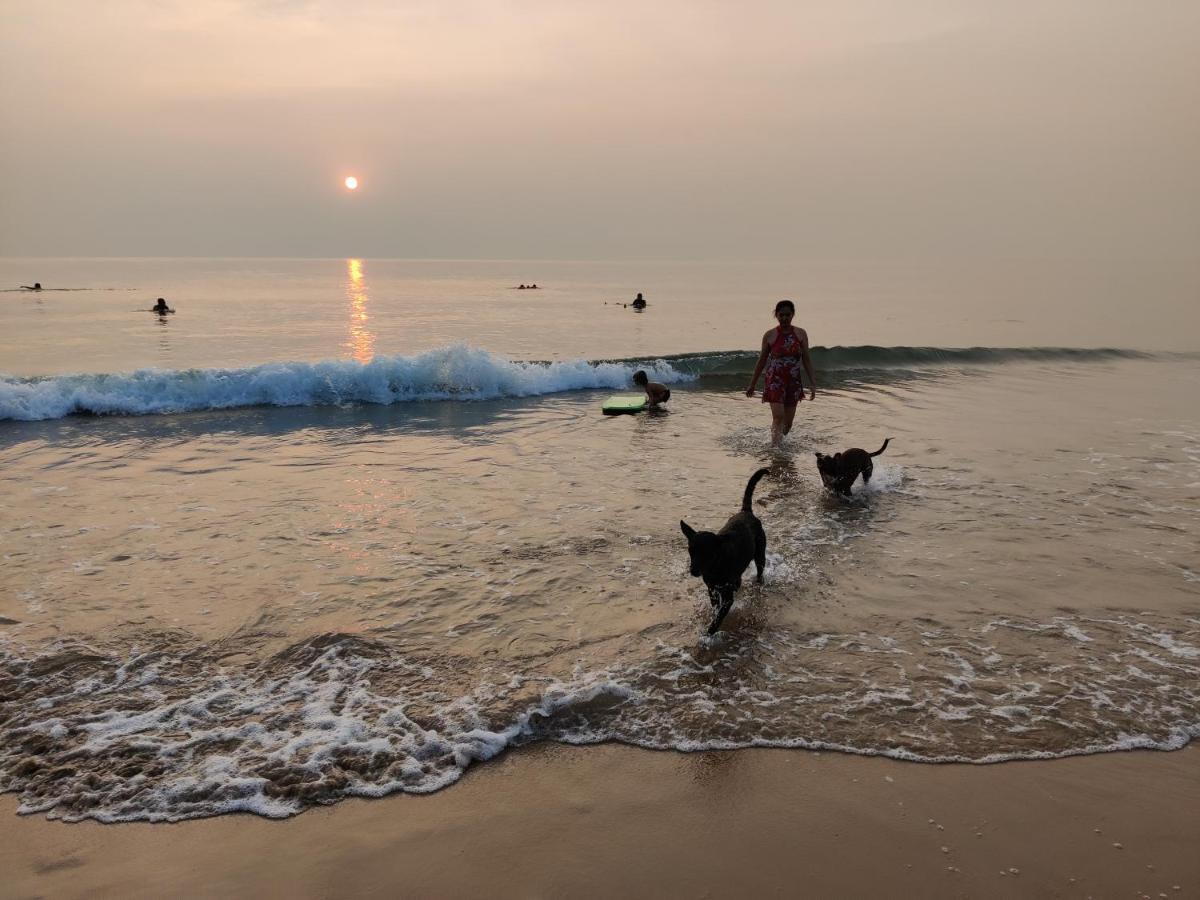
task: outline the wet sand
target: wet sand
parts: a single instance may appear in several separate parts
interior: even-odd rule
[[[62,823],[15,815],[16,796],[0,795],[0,894],[4,897],[254,896],[303,897],[396,896],[691,896],[1200,897],[1200,750],[1125,753],[986,766],[916,764],[838,754],[769,750],[683,754],[609,745],[585,748],[548,744],[529,747],[469,772],[456,787],[431,795],[344,802],[281,821],[234,815],[171,825]]]

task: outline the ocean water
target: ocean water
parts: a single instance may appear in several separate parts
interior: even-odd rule
[[[1195,270],[1096,273],[1072,262],[955,266],[287,260],[8,260],[0,260],[0,285],[43,283],[43,292],[0,291],[0,554],[0,789],[17,793],[22,811],[72,819],[163,821],[241,811],[282,817],[345,798],[448,788],[471,766],[540,740],[686,750],[761,746],[829,749],[930,762],[987,762],[1144,748],[1178,749],[1200,733],[1200,335]],[[680,520],[715,531],[736,508],[750,473],[768,466],[754,503],[769,538],[765,585],[746,584],[720,634],[707,638],[708,604],[701,582],[689,577]],[[790,296],[813,340],[819,387],[781,451],[769,449],[766,407],[742,394],[775,300]],[[846,502],[822,490],[812,453],[881,445],[873,479]],[[639,367],[673,386],[663,414],[603,418],[598,406]],[[145,311],[160,295],[178,311],[162,319]],[[622,306],[640,290],[651,304],[642,314]]]

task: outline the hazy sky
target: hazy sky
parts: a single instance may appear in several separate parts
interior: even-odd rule
[[[0,0],[0,255],[173,255],[602,258],[938,258],[945,255],[1188,258],[1200,249],[1200,3],[1195,0],[789,0],[785,2],[640,0]],[[349,173],[363,182],[355,195],[341,185]]]

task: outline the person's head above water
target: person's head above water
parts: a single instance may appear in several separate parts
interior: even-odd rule
[[[648,377],[644,370],[638,370],[633,374],[632,379],[634,383],[640,386],[645,386],[648,382]]]
[[[789,318],[795,317],[795,307],[793,302],[789,300],[781,300],[775,305],[774,314],[778,319],[785,315]]]

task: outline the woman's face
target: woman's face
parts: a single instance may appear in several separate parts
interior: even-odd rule
[[[788,324],[794,316],[794,309],[787,307],[782,307],[776,310],[775,315],[778,321],[782,324]]]

